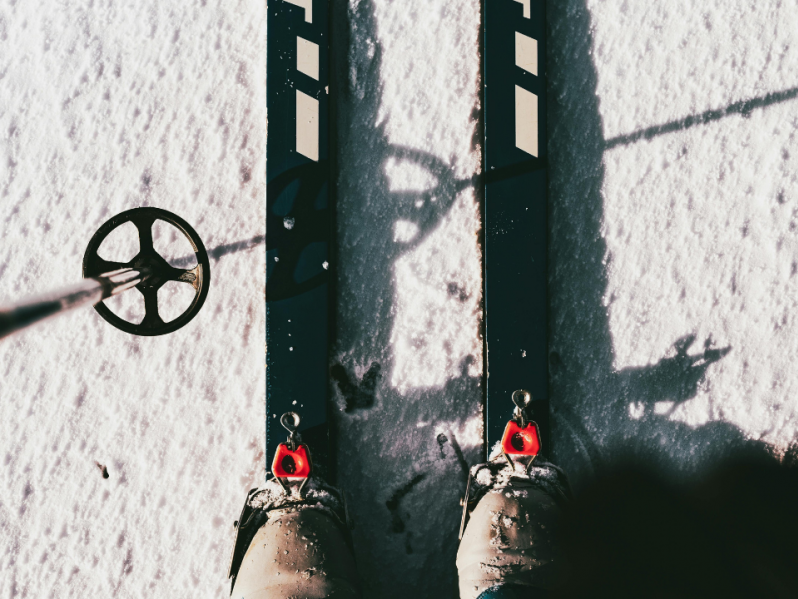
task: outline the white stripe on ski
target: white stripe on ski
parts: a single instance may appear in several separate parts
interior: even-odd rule
[[[300,37],[297,37],[297,70],[311,77],[317,81],[319,80],[319,45]]]
[[[305,9],[305,21],[308,23],[312,23],[312,0],[284,0],[287,2],[294,5]],[[530,0],[523,0],[528,4]]]
[[[515,31],[515,64],[519,67],[536,76],[538,75],[537,66],[538,59],[537,40]]]
[[[296,89],[296,151],[306,157],[314,161],[318,161],[319,155],[319,101]]]
[[[523,17],[529,19],[527,18],[531,18],[531,0],[515,0],[523,5]],[[286,0],[289,1],[294,1],[292,0]]]
[[[538,156],[538,97],[534,94],[516,85],[515,90],[516,142],[516,147],[536,157]]]

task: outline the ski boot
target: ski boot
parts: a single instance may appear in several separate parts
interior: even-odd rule
[[[231,596],[235,599],[286,599],[296,597],[311,599],[356,599],[360,596],[344,498],[340,492],[312,474],[312,464],[309,448],[302,443],[296,431],[300,417],[291,411],[282,416],[281,423],[289,432],[288,442],[279,445],[272,467],[272,477],[261,487],[250,490],[240,517],[236,524],[236,538],[228,576],[232,579]]]
[[[533,596],[534,591],[546,591],[556,589],[562,581],[564,561],[560,553],[558,531],[561,508],[571,496],[567,480],[562,471],[539,456],[540,438],[538,427],[528,414],[531,397],[527,391],[517,391],[512,394],[517,407],[513,419],[508,422],[501,442],[496,445],[488,462],[471,468],[464,498],[457,563],[461,599],[519,598]]]

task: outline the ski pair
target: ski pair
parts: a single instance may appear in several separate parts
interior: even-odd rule
[[[283,434],[277,419],[281,413],[303,408],[302,435],[314,449],[316,465],[322,470],[335,460],[329,424],[329,343],[333,334],[336,261],[332,251],[335,184],[338,173],[334,148],[334,106],[338,92],[332,77],[330,42],[333,36],[330,0],[268,0],[267,96],[268,120],[267,150],[266,415],[266,467],[270,467]],[[483,130],[483,166],[480,181],[483,208],[485,444],[490,447],[499,439],[506,421],[506,391],[522,388],[532,392],[539,426],[548,435],[549,420],[547,322],[547,162],[546,35],[545,0],[496,0],[482,2]]]

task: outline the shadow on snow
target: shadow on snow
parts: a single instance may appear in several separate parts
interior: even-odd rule
[[[548,2],[549,52],[547,58],[549,115],[549,203],[550,383],[554,457],[569,474],[576,489],[622,462],[634,461],[670,477],[691,476],[729,457],[765,457],[770,454],[765,443],[746,439],[741,430],[732,424],[717,421],[694,427],[668,419],[675,408],[695,396],[709,367],[728,354],[733,348],[714,348],[707,339],[701,352],[687,354],[696,340],[693,334],[674,341],[672,354],[649,366],[614,370],[608,312],[603,300],[608,281],[604,260],[607,250],[601,231],[604,203],[601,191],[604,177],[603,154],[606,149],[714,120],[738,112],[742,113],[797,96],[795,89],[770,95],[609,140],[604,139],[597,95],[597,74],[590,51],[593,44],[589,12],[584,1]],[[660,402],[672,402],[671,409],[661,413],[653,407]]]
[[[399,258],[420,245],[450,211],[458,192],[472,186],[482,202],[480,176],[457,180],[450,165],[427,151],[391,145],[378,118],[382,92],[380,80],[381,58],[373,0],[333,0],[333,121],[337,168],[334,254],[337,267],[335,345],[330,373],[334,390],[338,482],[350,500],[357,557],[367,596],[389,597],[455,595],[458,506],[467,464],[478,461],[481,448],[461,447],[458,437],[484,394],[482,381],[468,375],[468,359],[461,366],[461,374],[441,387],[398,392],[387,380],[392,365],[391,336],[395,314],[394,265]],[[653,365],[615,370],[608,315],[603,299],[608,282],[604,260],[607,250],[600,231],[603,211],[604,150],[798,97],[795,89],[772,94],[609,140],[604,138],[596,93],[597,74],[590,52],[592,44],[590,17],[584,0],[548,1],[549,202],[550,384],[554,457],[565,468],[577,488],[621,461],[634,460],[667,475],[689,475],[732,455],[768,456],[766,444],[746,439],[737,427],[720,421],[694,427],[668,419],[673,411],[696,395],[709,368],[733,350],[704,341],[702,349],[690,352],[697,340],[690,334],[673,341],[673,351]],[[426,169],[438,182],[423,192],[392,192],[384,167],[389,160],[406,160]],[[393,240],[396,220],[412,221],[419,231],[406,243]],[[671,401],[670,410],[661,411],[655,405]]]

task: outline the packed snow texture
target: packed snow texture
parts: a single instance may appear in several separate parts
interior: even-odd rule
[[[223,597],[232,525],[247,489],[263,480],[263,287],[265,68],[265,9],[263,2],[139,2],[125,7],[100,0],[41,6],[6,3],[0,12],[0,302],[75,282],[86,243],[98,226],[118,211],[141,205],[164,207],[182,216],[197,229],[212,254],[212,288],[204,309],[185,329],[165,338],[134,338],[113,329],[89,309],[60,317],[0,342],[0,596]],[[577,486],[619,458],[633,457],[669,473],[689,475],[734,452],[784,452],[795,440],[796,295],[798,170],[793,143],[798,125],[798,48],[790,41],[798,27],[798,8],[788,3],[561,0],[548,3],[550,219],[550,355],[554,456]],[[339,316],[334,358],[360,386],[357,410],[339,415],[339,479],[348,498],[359,567],[368,597],[451,596],[454,591],[458,500],[481,448],[481,388],[479,195],[470,178],[478,169],[478,2],[474,0],[334,1],[339,172],[338,193]],[[134,295],[119,313],[135,315]]]
[[[798,356],[798,277],[798,154],[794,146],[798,128],[798,47],[793,43],[798,24],[798,8],[794,3],[702,2],[589,2],[549,3],[550,199],[550,349],[556,456],[578,486],[618,460],[635,459],[672,476],[692,475],[733,454],[781,456],[796,441],[798,380],[793,369]]]
[[[4,3],[0,7],[0,305],[80,281],[83,253],[96,228],[116,213],[139,206],[155,206],[178,214],[197,230],[211,256],[211,288],[203,309],[184,329],[162,337],[134,337],[113,328],[89,307],[41,323],[0,341],[0,597],[224,597],[230,591],[226,577],[234,521],[248,490],[263,480],[265,151],[265,8],[262,2],[94,2]],[[193,252],[176,229],[159,221],[153,229],[155,247],[184,268],[193,266]],[[102,246],[100,255],[130,259],[139,247],[132,225]],[[185,306],[187,285],[175,283],[159,294],[161,313],[168,319]],[[133,289],[113,300],[112,308],[132,320],[143,315],[142,295]]]
[[[457,505],[465,487],[468,465],[478,462],[482,443],[481,261],[479,191],[472,178],[480,168],[481,154],[475,139],[479,132],[479,39],[480,7],[478,0],[385,2],[374,0],[352,0],[335,4],[336,64],[334,92],[338,106],[338,314],[334,361],[358,387],[357,398],[344,396],[345,384],[333,390],[338,409],[338,482],[346,494],[354,527],[354,546],[366,598],[453,596],[457,587],[455,560],[460,511]]]

